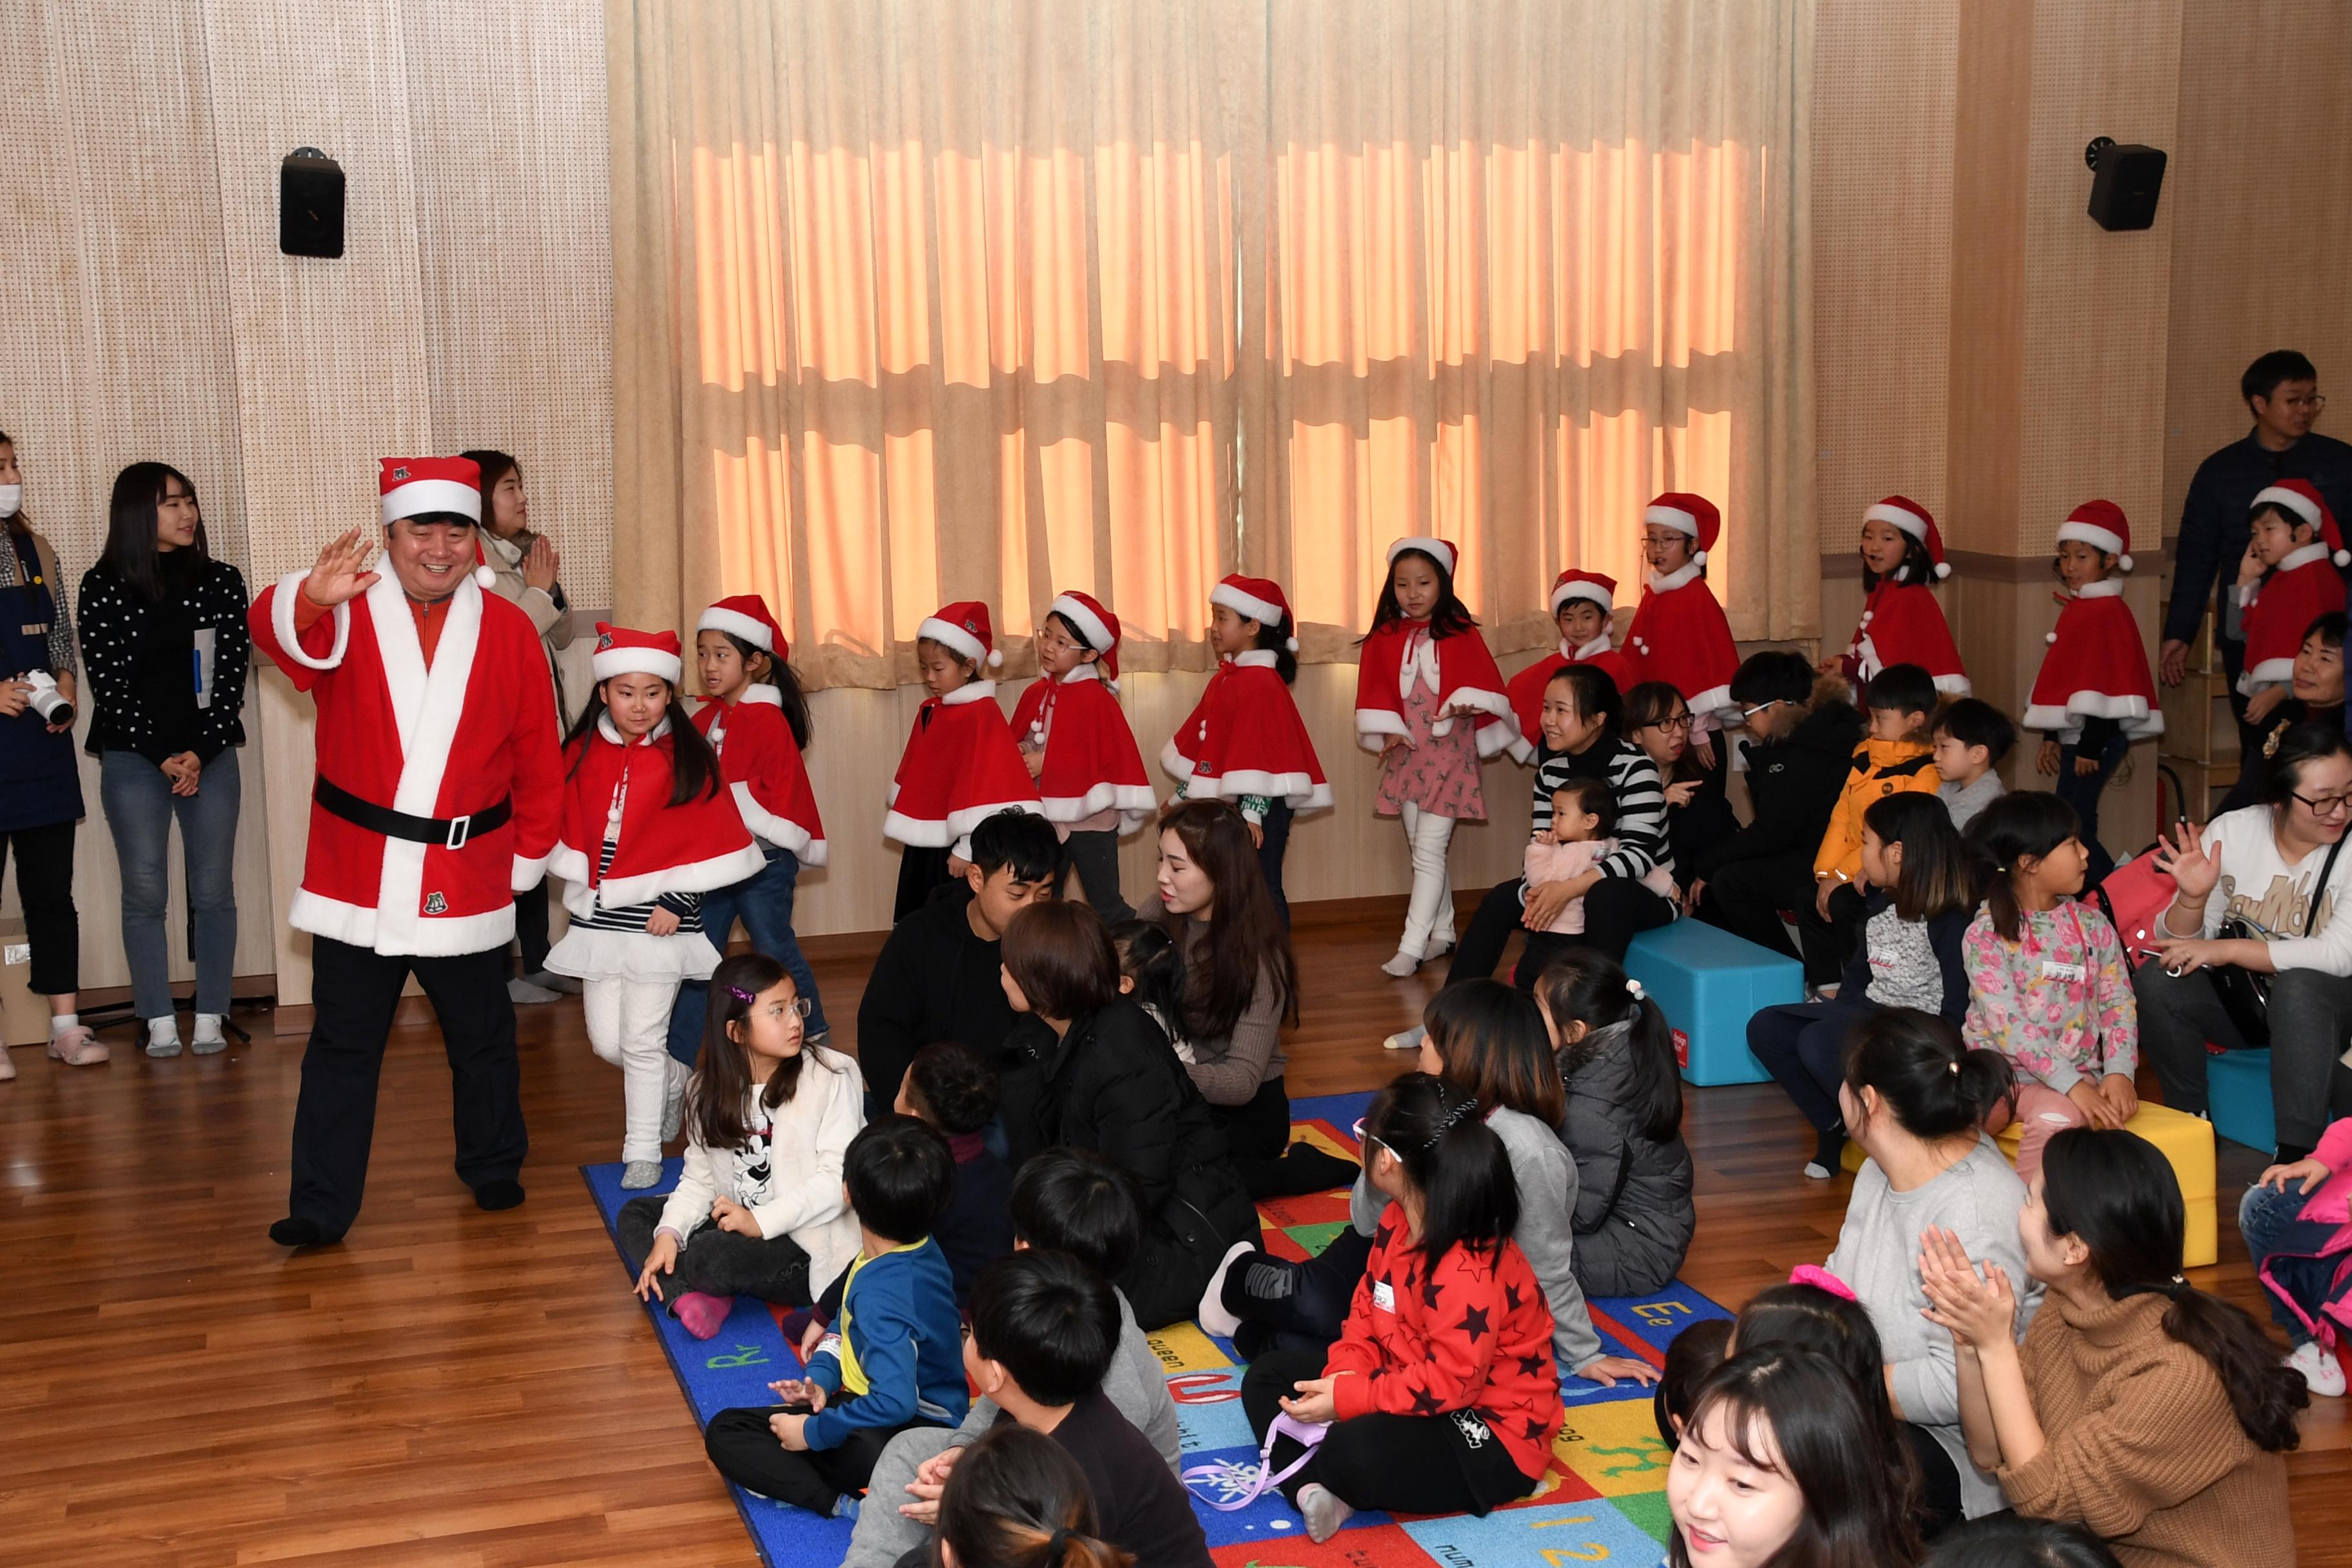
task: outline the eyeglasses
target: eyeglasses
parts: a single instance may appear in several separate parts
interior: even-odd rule
[[[1743,708],[1741,711],[1743,721],[1751,721],[1760,714],[1777,706],[1784,705],[1785,700],[1774,699],[1753,707]]]
[[[2280,400],[2287,409],[2306,410],[2315,416],[2325,411],[2328,401],[2326,395],[2315,393],[2306,396],[2290,397]]]
[[[813,1000],[805,996],[795,996],[791,1005],[793,1011],[800,1017],[806,1020],[813,1012]]]
[[[2290,791],[2293,798],[2308,807],[2315,816],[2330,816],[2352,807],[2352,794],[2312,798]]]
[[[1690,730],[1694,721],[1694,716],[1687,710],[1652,721],[1637,728],[1654,728],[1671,731]]]

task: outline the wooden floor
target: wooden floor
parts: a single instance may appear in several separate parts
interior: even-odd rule
[[[263,1234],[282,1210],[300,1041],[269,1039],[266,1014],[245,1019],[257,1039],[222,1057],[148,1062],[119,1028],[112,1065],[73,1072],[20,1047],[17,1081],[0,1087],[0,1252],[9,1277],[0,1298],[0,1563],[59,1564],[746,1564],[757,1562],[574,1168],[618,1157],[620,1080],[587,1050],[575,1001],[522,1012],[526,1106],[533,1140],[525,1206],[502,1215],[478,1214],[451,1172],[446,1068],[430,1026],[399,1030],[388,1056],[367,1207],[344,1246],[291,1258]],[[1729,1305],[1831,1248],[1848,1184],[1808,1183],[1799,1174],[1811,1138],[1775,1089],[1695,1090],[1686,1130],[1698,1163],[1700,1227],[1685,1277]],[[1402,1068],[1379,1038],[1413,1018],[1440,973],[1393,983],[1375,968],[1392,950],[1402,900],[1299,910],[1306,1004],[1288,1072],[1294,1095],[1362,1089]],[[2352,1564],[2345,1400],[2319,1401],[2290,1469],[2304,1564]],[[813,944],[820,980],[845,1047],[874,944],[842,938]],[[2225,1211],[2221,1264],[2198,1282],[2254,1304],[2246,1257]],[[2262,1162],[2225,1143],[2221,1185],[2234,1193]]]

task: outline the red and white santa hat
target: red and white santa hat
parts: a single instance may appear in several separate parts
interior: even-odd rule
[[[1709,553],[1719,535],[1721,521],[1718,509],[1704,497],[1684,492],[1664,492],[1654,499],[1646,509],[1643,522],[1675,529],[1696,541],[1696,563],[1704,566]]]
[[[1400,554],[1408,551],[1419,552],[1433,559],[1449,577],[1456,574],[1459,550],[1453,542],[1431,536],[1410,536],[1398,539],[1388,547],[1386,560],[1391,568]]]
[[[1234,574],[1223,577],[1210,595],[1212,604],[1223,605],[1239,615],[1267,626],[1277,626],[1291,618],[1291,612],[1281,586],[1271,580]],[[1286,647],[1294,654],[1299,647],[1295,632],[1286,639]]]
[[[650,633],[596,623],[598,639],[592,661],[593,677],[599,682],[625,673],[648,673],[677,686],[682,674],[682,647],[679,637],[673,630]]]
[[[2129,524],[2120,507],[2106,500],[2093,500],[2075,508],[2056,531],[2057,542],[2079,542],[2117,557],[2118,569],[2129,573],[2135,565],[2129,552]]]
[[[717,630],[740,638],[766,652],[780,662],[789,658],[789,645],[761,595],[728,595],[708,607],[698,620],[696,631]]]
[[[1933,575],[1940,579],[1951,574],[1940,534],[1933,517],[1924,506],[1900,494],[1888,496],[1865,510],[1864,521],[1884,521],[1925,546],[1929,556]]]
[[[1121,633],[1118,617],[1091,595],[1073,590],[1058,595],[1049,605],[1049,613],[1059,615],[1076,629],[1083,641],[1098,654],[1102,673],[1115,682],[1118,677],[1118,648]]]
[[[2330,552],[2334,564],[2340,568],[2352,564],[2352,552],[2347,552],[2332,510],[2315,487],[2303,479],[2284,479],[2259,491],[2252,503],[2254,509],[2275,505],[2315,529]]]
[[[1613,611],[1614,579],[1604,574],[1576,569],[1562,571],[1556,580],[1550,595],[1550,612],[1556,617],[1569,600],[1581,598],[1596,604],[1606,613]]]
[[[380,490],[383,521],[386,527],[400,520],[429,514],[458,515],[478,525],[481,518],[480,470],[478,462],[467,458],[424,457],[380,458]],[[486,588],[496,579],[481,541],[477,540],[476,584]]]
[[[970,659],[980,662],[992,670],[1003,667],[1003,654],[994,649],[988,606],[979,601],[963,601],[943,605],[934,616],[925,618],[918,629],[918,638],[934,640]]]

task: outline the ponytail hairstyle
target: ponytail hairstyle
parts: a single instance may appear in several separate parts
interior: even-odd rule
[[[1915,1495],[1921,1483],[1916,1455],[1904,1436],[1893,1411],[1884,1374],[1885,1356],[1881,1341],[1867,1310],[1844,1286],[1793,1280],[1768,1289],[1751,1299],[1737,1316],[1733,1342],[1741,1353],[1770,1348],[1812,1350],[1846,1372],[1866,1416],[1867,1447],[1884,1460],[1886,1489],[1901,1495]],[[1833,1279],[1820,1270],[1800,1270],[1816,1279]]]
[[[1979,1130],[1996,1107],[2014,1104],[2013,1070],[2006,1056],[1988,1048],[1968,1049],[1957,1029],[1936,1015],[1911,1008],[1892,1008],[1876,1013],[1853,1028],[1844,1057],[1844,1085],[1859,1101],[1864,1089],[1875,1090],[1899,1127],[1917,1139],[1932,1142]]]
[[[1897,919],[1906,921],[1926,921],[1954,911],[1971,910],[1977,901],[1975,868],[1943,801],[1937,795],[1907,791],[1874,801],[1864,813],[1864,825],[1884,843],[1901,847],[1901,860],[1893,894]]]
[[[1399,1076],[1375,1097],[1364,1124],[1365,1137],[1395,1153],[1424,1205],[1420,1250],[1433,1262],[1460,1246],[1495,1258],[1517,1227],[1520,1208],[1516,1181],[1505,1147],[1483,1119],[1492,1108],[1443,1079],[1419,1071]]]
[[[1186,963],[1176,936],[1159,921],[1133,919],[1111,928],[1109,934],[1118,955],[1121,977],[1132,984],[1125,994],[1151,1014],[1173,1035],[1183,1037]]]
[[[2051,1236],[2078,1238],[2089,1251],[2088,1267],[2116,1300],[2150,1292],[2170,1299],[2161,1322],[2167,1336],[2196,1352],[2211,1365],[2247,1437],[2264,1451],[2285,1452],[2300,1445],[2296,1414],[2311,1398],[2303,1377],[2282,1362],[2263,1331],[2242,1309],[2189,1285],[2182,1275],[2186,1209],[2177,1177],[2164,1156],[2149,1142],[2128,1131],[2078,1128],[2059,1132],[2043,1148],[2042,1202]]]
[[[721,630],[720,634],[736,647],[750,675],[754,659],[765,661],[765,674],[751,678],[773,687],[779,692],[781,710],[796,746],[806,751],[814,736],[813,720],[804,690],[789,663],[733,632]]]
[[[1552,961],[1537,982],[1536,992],[1556,1042],[1571,1023],[1582,1022],[1586,1031],[1580,1039],[1557,1045],[1556,1065],[1563,1079],[1570,1079],[1623,1035],[1633,1088],[1630,1104],[1645,1137],[1661,1143],[1677,1137],[1683,1110],[1682,1086],[1670,1028],[1655,1000],[1634,993],[1621,965],[1591,948],[1572,948]]]
[[[2020,790],[2005,795],[1986,806],[1971,823],[1964,840],[1986,874],[1986,906],[1996,932],[2007,942],[2021,941],[2022,915],[2016,884],[2025,875],[2021,861],[2044,858],[2080,832],[2080,823],[2073,807],[2052,792]],[[2337,745],[2345,743],[2338,732]]]
[[[1476,627],[1478,624],[1457,595],[1454,573],[1439,558],[1421,549],[1400,550],[1385,574],[1371,627],[1360,644],[1386,626],[1404,619],[1394,588],[1395,563],[1411,557],[1427,563],[1438,577],[1439,597],[1429,616],[1432,639],[1443,639]]]
[[[2305,721],[2292,726],[2281,736],[2263,776],[2263,801],[2275,810],[2286,807],[2299,788],[2305,764],[2334,756],[2352,756],[2352,742],[2339,725]]]
[[[1450,1086],[1476,1100],[1484,1110],[1508,1109],[1534,1117],[1549,1128],[1559,1128],[1565,1114],[1565,1093],[1540,1014],[1531,998],[1512,985],[1489,978],[1477,978],[1444,987],[1428,1004],[1423,1015],[1428,1038],[1444,1062],[1443,1077]]]
[[[747,1030],[758,997],[791,977],[781,963],[755,951],[723,958],[709,981],[703,1038],[685,1096],[685,1122],[690,1141],[710,1150],[741,1147],[751,1136],[743,1108],[753,1088],[749,1046],[734,1034],[738,1026]],[[800,1052],[778,1061],[761,1094],[761,1107],[771,1111],[793,1097],[814,1047],[804,1037]]]
[[[1865,557],[1862,574],[1865,595],[1874,590],[1883,581],[1891,580],[1899,584],[1923,584],[1932,587],[1939,581],[1935,574],[1933,559],[1923,539],[1899,528],[1897,531],[1905,542],[1905,552],[1893,572],[1884,578],[1871,570]]]
[[[950,1472],[940,1500],[937,1528],[940,1542],[951,1551],[958,1568],[1130,1568],[1135,1559],[1100,1538],[1097,1510],[1086,1475],[1068,1453],[1050,1436],[1008,1421],[993,1427],[968,1449]]]
[[[1710,1417],[1719,1409],[1725,1416],[1722,1439],[1748,1465],[1784,1475],[1801,1492],[1805,1505],[1793,1534],[1770,1562],[1805,1568],[1882,1568],[1917,1563],[1920,1548],[1915,1521],[1918,1493],[1891,1485],[1888,1461],[1856,1436],[1871,1429],[1858,1391],[1843,1367],[1817,1352],[1785,1345],[1742,1352],[1717,1368],[1699,1387],[1675,1463],[1696,1443],[1703,1447]],[[1692,1559],[1680,1528],[1670,1534],[1668,1562],[1675,1568],[1692,1568]]]
[[[717,797],[723,778],[716,752],[684,706],[679,684],[670,681],[666,716],[672,742],[673,784],[668,806],[683,806],[700,797]],[[582,712],[564,737],[563,747],[572,759],[565,777],[575,777],[587,754],[589,738],[596,734],[598,723],[608,712],[603,680],[593,683]]]

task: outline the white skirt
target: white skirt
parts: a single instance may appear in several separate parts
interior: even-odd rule
[[[649,932],[591,929],[574,924],[551,952],[546,965],[551,972],[583,980],[604,979],[675,983],[683,979],[707,980],[719,963],[719,952],[701,931],[656,937]]]

